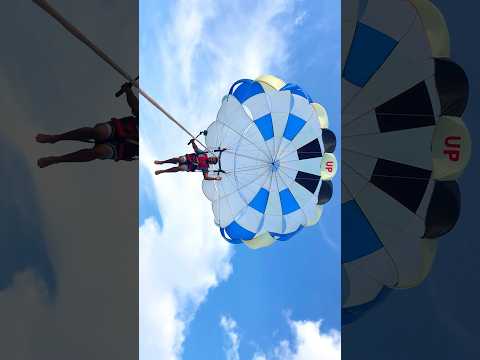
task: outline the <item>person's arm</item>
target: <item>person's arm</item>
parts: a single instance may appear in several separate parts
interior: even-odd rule
[[[191,141],[192,146],[196,154],[204,153],[198,148],[198,147],[195,142],[193,138],[193,141]]]
[[[220,180],[223,179],[219,176],[209,176],[208,172],[206,171],[204,171],[203,174],[204,180]]]
[[[133,115],[138,118],[139,114],[139,103],[138,99],[135,95],[131,87],[128,87],[125,92],[126,94],[127,103],[131,109]]]

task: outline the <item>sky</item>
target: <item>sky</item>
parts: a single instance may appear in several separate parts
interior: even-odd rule
[[[222,239],[213,221],[210,204],[201,191],[201,175],[189,173],[154,175],[153,161],[187,153],[188,137],[143,98],[140,103],[140,215],[139,276],[140,356],[142,360],[156,359],[299,360],[340,359],[340,199],[338,191],[326,206],[320,224],[305,230],[289,241],[258,251],[253,251],[244,246],[232,246]],[[340,139],[340,2],[325,0],[315,2],[282,0],[264,1],[168,1],[140,0],[140,86],[194,134],[204,129],[215,119],[222,98],[234,81],[269,73],[298,84],[327,109],[332,129]],[[339,189],[339,172],[334,181],[334,188]]]

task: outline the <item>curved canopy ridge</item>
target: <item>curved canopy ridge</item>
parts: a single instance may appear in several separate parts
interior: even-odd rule
[[[352,321],[386,296],[389,288],[408,288],[418,285],[429,273],[438,244],[435,239],[453,229],[460,213],[460,192],[456,181],[467,165],[471,154],[470,136],[462,118],[468,99],[468,80],[462,68],[448,59],[450,46],[448,32],[443,16],[428,0],[364,0],[361,11],[358,1],[348,0],[341,26],[346,29],[342,38],[344,52],[342,82],[342,278],[343,319],[347,322]]]
[[[214,169],[223,177],[221,181],[203,181],[203,192],[211,202],[216,224],[220,227],[221,235],[231,243],[244,243],[253,249],[268,246],[274,242],[287,240],[307,226],[315,225],[320,219],[324,202],[320,206],[318,202],[322,181],[322,171],[329,174],[328,180],[336,174],[336,160],[334,154],[326,153],[322,135],[322,119],[327,118],[325,109],[312,101],[309,95],[296,84],[287,83],[270,75],[265,75],[255,80],[240,80],[233,84],[228,95],[224,97],[216,119],[207,129],[206,144],[210,152],[218,154],[219,162]],[[329,133],[330,149],[335,141],[333,133]]]

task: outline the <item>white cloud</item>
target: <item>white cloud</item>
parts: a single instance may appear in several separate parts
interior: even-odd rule
[[[229,339],[229,343],[227,348],[225,350],[227,360],[239,360],[240,358],[239,354],[240,338],[238,332],[237,324],[235,320],[228,316],[222,316],[221,318],[220,325]]]
[[[266,355],[262,353],[255,353],[252,359],[253,360],[267,360]]]
[[[288,340],[281,340],[268,355],[263,351],[257,350],[251,360],[341,360],[341,336],[339,331],[332,329],[327,332],[323,332],[321,328],[322,321],[295,321],[290,319],[287,312],[286,317],[292,333],[293,339],[293,343]],[[225,350],[227,360],[240,360],[239,351],[240,345],[239,328],[236,321],[232,318],[228,316],[221,316],[220,325],[229,339],[229,345]]]
[[[274,351],[274,358],[280,360],[337,360],[341,359],[341,340],[340,333],[336,330],[332,330],[325,332],[321,332],[321,321],[316,322],[310,321],[294,321],[288,320],[295,339],[293,346],[288,340],[282,340]]]
[[[140,232],[140,359],[145,360],[152,358],[170,360],[180,358],[188,327],[201,303],[205,301],[209,290],[228,278],[232,271],[230,260],[232,253],[231,247],[222,239],[213,223],[211,205],[203,195],[201,189],[201,177],[197,174],[165,174],[154,176],[153,160],[167,158],[187,152],[186,143],[189,138],[146,102],[142,101],[141,154],[140,165],[146,168],[153,178],[154,187],[153,192],[162,217],[162,229],[153,217],[141,224]],[[143,75],[142,87],[153,96],[172,114],[194,133],[207,127],[215,118],[222,97],[235,80],[245,77],[253,78],[259,75],[282,67],[288,57],[286,44],[289,28],[273,26],[277,16],[290,12],[294,1],[284,0],[254,2],[248,12],[225,11],[225,3],[210,1],[177,1],[167,20],[152,25],[158,27],[150,34],[140,34],[146,47],[140,50],[140,62]],[[242,0],[229,2],[229,9],[237,9],[245,5]],[[237,359],[238,354],[233,351],[230,359]],[[225,318],[224,326],[234,325]]]

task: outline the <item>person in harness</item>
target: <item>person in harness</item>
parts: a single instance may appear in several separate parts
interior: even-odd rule
[[[44,168],[56,164],[70,162],[87,162],[99,159],[110,159],[116,161],[128,161],[135,160],[139,155],[138,145],[139,133],[138,128],[139,124],[138,119],[139,110],[138,99],[132,91],[132,83],[128,82],[123,84],[120,90],[116,95],[117,97],[124,93],[126,94],[126,99],[133,116],[129,116],[121,118],[112,118],[110,121],[98,124],[93,127],[83,127],[57,135],[43,134],[38,134],[35,140],[39,143],[44,143],[53,144],[57,142],[70,140],[93,143],[93,147],[84,149],[71,153],[63,155],[45,157],[38,159],[37,163],[40,168]]]
[[[195,142],[194,138],[188,143],[191,144],[195,152],[163,161],[157,160],[153,162],[157,165],[167,164],[177,164],[177,166],[162,170],[155,171],[155,176],[164,173],[172,173],[185,171],[187,172],[202,171],[205,180],[221,180],[222,176],[209,176],[209,165],[217,164],[219,160],[217,156],[211,156],[206,152],[199,149]]]

